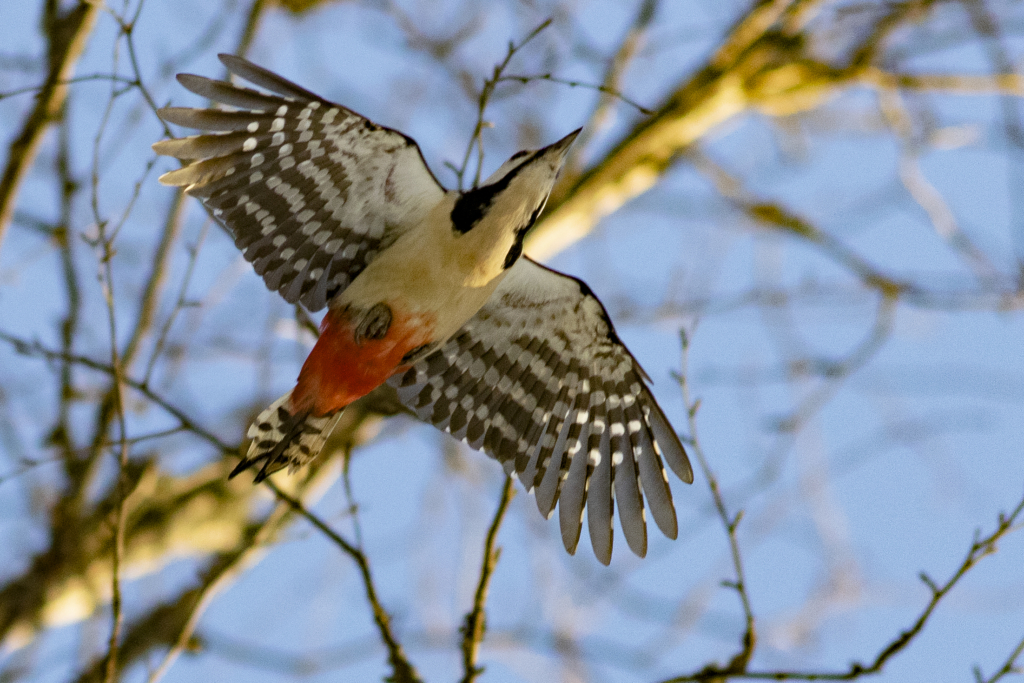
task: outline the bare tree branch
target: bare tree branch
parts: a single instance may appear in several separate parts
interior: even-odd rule
[[[690,433],[689,450],[697,460],[712,495],[716,511],[726,533],[735,576],[735,580],[723,582],[725,586],[734,589],[739,597],[744,617],[745,630],[741,638],[741,647],[739,651],[724,668],[725,672],[744,673],[747,668],[756,648],[757,636],[755,618],[748,591],[737,534],[737,530],[743,515],[742,509],[734,515],[729,513],[720,489],[718,480],[705,455],[698,436],[696,419],[700,404],[699,399],[694,400],[691,394],[687,376],[689,349],[689,335],[684,330],[681,334],[682,360],[682,373],[677,377],[686,407]],[[724,673],[722,681],[727,677]]]
[[[1022,638],[1008,656],[1003,665],[990,676],[985,679],[980,669],[976,667],[974,671],[976,683],[995,683],[1005,677],[1011,675],[1024,673],[1024,669],[1017,664],[1017,660],[1024,654],[1024,638]]]
[[[21,185],[34,160],[44,134],[63,107],[68,89],[66,84],[83,50],[97,18],[102,3],[91,0],[80,0],[79,4],[61,14],[58,2],[47,2],[43,20],[49,40],[47,77],[37,97],[36,104],[23,123],[19,133],[9,146],[7,163],[0,179],[0,247],[12,217]]]
[[[482,565],[472,607],[465,617],[461,630],[463,636],[461,644],[463,669],[462,683],[471,683],[483,672],[483,668],[476,665],[478,651],[486,631],[486,614],[485,610],[490,580],[501,553],[501,549],[495,547],[497,535],[508,507],[515,493],[513,477],[506,476],[497,508],[486,536]]]
[[[305,518],[333,542],[356,563],[362,578],[367,599],[372,609],[374,618],[381,638],[388,650],[392,673],[391,679],[397,683],[416,683],[421,680],[418,674],[407,658],[391,627],[391,619],[379,600],[373,581],[368,559],[363,551],[345,539],[302,505],[299,501],[283,491],[272,480],[265,480],[265,484],[270,488],[279,499],[290,505],[293,510]]]
[[[1024,497],[1009,514],[1000,513],[993,531],[984,536],[978,531],[962,562],[945,582],[940,585],[923,572],[919,576],[931,593],[930,599],[913,624],[884,646],[869,663],[853,662],[847,671],[827,672],[808,672],[779,670],[759,672],[745,671],[740,672],[709,667],[697,673],[667,679],[664,683],[681,683],[689,681],[700,681],[738,679],[781,680],[854,680],[881,672],[889,661],[904,650],[919,635],[941,601],[981,560],[997,551],[998,542],[1010,534],[1021,529],[1020,518],[1024,517]],[[1018,651],[1011,659],[1020,655]]]

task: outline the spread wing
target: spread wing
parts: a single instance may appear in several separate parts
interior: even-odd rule
[[[611,560],[614,501],[618,499],[620,521],[630,548],[641,557],[646,553],[644,494],[658,527],[670,538],[676,538],[677,522],[662,458],[684,482],[692,482],[692,470],[683,447],[645,383],[643,371],[618,338],[603,307],[584,283],[543,267],[525,258],[520,258],[479,313],[438,350],[388,381],[398,390],[400,399],[422,419],[486,452],[517,473],[527,489],[535,489],[539,511],[548,517],[559,499],[560,526],[566,550],[574,554],[580,536],[584,506],[588,505],[588,526],[595,554],[605,565]]]
[[[318,310],[352,281],[380,251],[390,245],[402,232],[418,224],[446,192],[428,170],[416,142],[396,131],[382,127],[339,105],[335,104],[238,57],[219,55],[227,70],[276,95],[184,73],[177,78],[186,89],[239,110],[166,108],[157,112],[165,121],[213,133],[157,142],[154,151],[192,163],[159,178],[165,184],[179,186],[200,199],[231,231],[239,248],[271,289],[279,291],[288,302],[301,301],[309,310]]]

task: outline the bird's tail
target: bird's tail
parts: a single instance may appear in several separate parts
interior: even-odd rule
[[[327,438],[341,417],[341,411],[325,416],[315,416],[307,410],[292,414],[288,409],[291,396],[291,391],[277,400],[259,415],[249,429],[247,435],[252,441],[247,454],[229,476],[233,477],[250,468],[261,466],[254,479],[257,483],[274,473],[286,467],[293,471],[311,462],[322,450]]]

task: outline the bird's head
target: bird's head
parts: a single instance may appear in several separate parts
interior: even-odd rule
[[[544,148],[517,152],[491,175],[480,187],[464,192],[455,202],[451,215],[453,230],[462,234],[481,229],[497,237],[509,235],[513,236],[513,253],[508,254],[509,266],[518,257],[522,247],[522,238],[539,216],[564,162],[569,148],[582,129],[578,129],[560,140]]]

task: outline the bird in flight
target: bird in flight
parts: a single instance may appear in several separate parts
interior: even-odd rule
[[[540,513],[549,518],[558,502],[561,535],[568,553],[576,552],[585,508],[594,555],[605,565],[611,561],[615,500],[628,546],[642,558],[647,549],[645,498],[658,527],[671,539],[677,536],[677,520],[663,461],[687,484],[694,478],[685,450],[646,384],[648,377],[617,335],[605,309],[584,282],[542,266],[522,254],[524,236],[539,217],[577,131],[544,148],[517,152],[480,186],[466,191],[446,190],[431,173],[416,142],[236,56],[219,55],[227,70],[267,92],[184,73],[177,78],[187,90],[232,109],[163,108],[157,113],[165,121],[207,133],[155,143],[154,151],[187,162],[159,179],[196,196],[233,235],[236,244],[269,288],[314,312],[327,307],[319,338],[300,370],[296,386],[259,415],[248,432],[252,445],[232,475],[257,467],[256,482],[285,467],[296,469],[316,458],[345,406],[387,382],[415,415],[496,459],[534,493]]]

